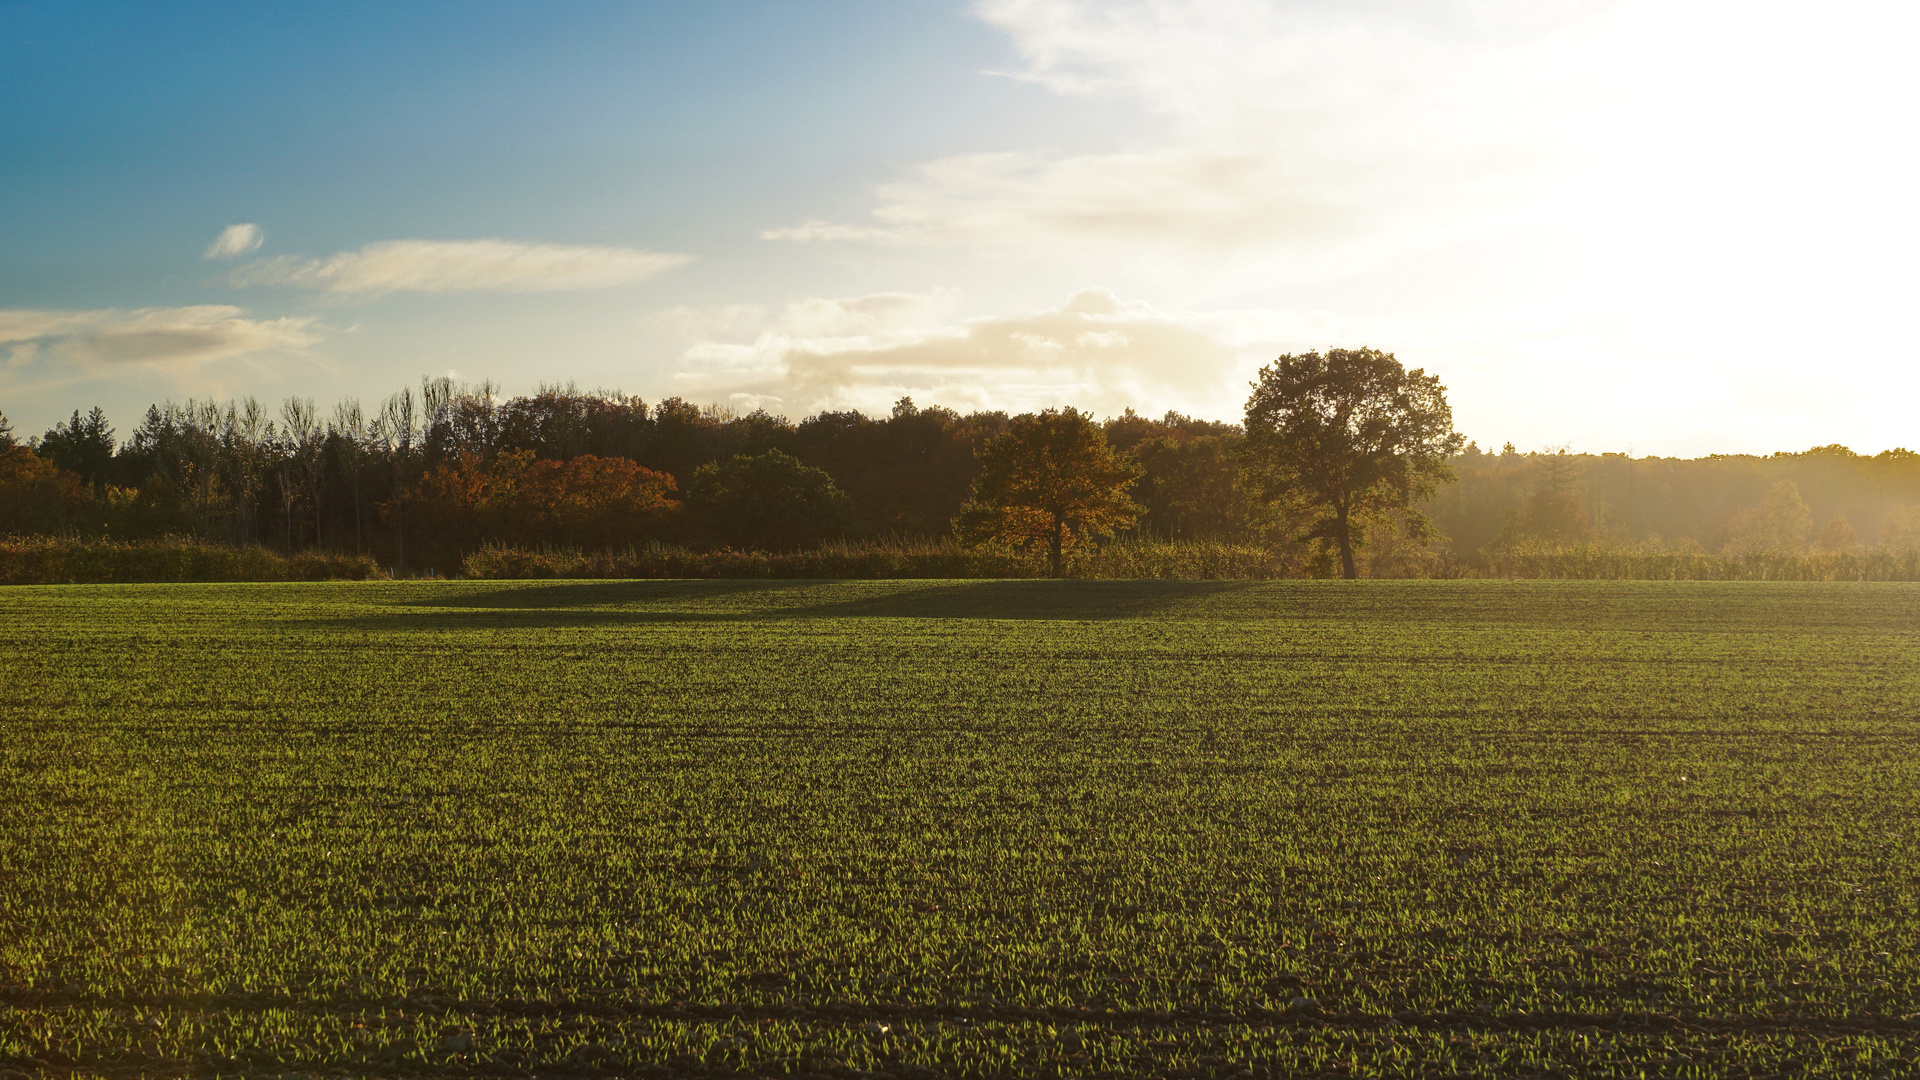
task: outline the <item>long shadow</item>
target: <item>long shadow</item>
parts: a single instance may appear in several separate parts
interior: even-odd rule
[[[1096,581],[1074,580],[991,580],[962,583],[944,583],[808,607],[798,612],[806,617],[865,618],[1001,619],[1075,621],[1125,619],[1155,615],[1199,601],[1252,587],[1255,583],[1239,581]]]
[[[902,585],[852,581],[630,581],[522,586],[412,601],[385,614],[322,621],[362,629],[513,628],[847,619],[1106,621],[1150,616],[1197,605],[1200,614],[1207,599],[1255,587],[1259,583],[1240,581],[989,580]],[[823,588],[856,593],[844,598],[807,601],[805,594]],[[704,601],[719,601],[709,610]]]
[[[817,583],[807,581],[714,579],[710,580],[642,580],[585,582],[573,581],[531,586],[523,585],[463,593],[446,597],[408,601],[406,607],[444,609],[541,609],[590,607],[699,600],[747,594],[779,594],[800,590]]]

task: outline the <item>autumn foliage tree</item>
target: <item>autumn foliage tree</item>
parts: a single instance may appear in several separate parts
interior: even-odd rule
[[[1262,369],[1246,407],[1247,457],[1273,493],[1302,499],[1310,512],[1310,536],[1330,542],[1337,549],[1344,578],[1359,577],[1353,549],[1364,540],[1366,523],[1396,514],[1410,535],[1424,534],[1428,520],[1417,510],[1451,474],[1447,459],[1460,450],[1465,440],[1453,430],[1451,412],[1439,379],[1419,369],[1409,371],[1389,353],[1364,348],[1282,356]]]
[[[430,554],[446,564],[487,542],[532,546],[558,544],[588,548],[608,548],[659,538],[678,509],[673,478],[625,459],[582,455],[567,461],[540,459],[525,450],[502,453],[490,464],[468,451],[457,462],[431,470],[422,478],[410,499]]]
[[[964,543],[1046,551],[1053,574],[1060,575],[1066,553],[1079,544],[1132,525],[1144,511],[1126,493],[1144,470],[1110,445],[1100,426],[1089,416],[1069,407],[1014,417],[1007,431],[987,443],[978,454],[981,471],[955,521],[956,532]]]
[[[0,535],[62,532],[72,528],[87,503],[86,494],[79,476],[39,456],[27,446],[0,444]]]

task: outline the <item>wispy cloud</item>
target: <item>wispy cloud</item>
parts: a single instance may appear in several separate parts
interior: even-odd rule
[[[1350,176],[1345,187],[1330,176],[1305,176],[1306,168],[1251,145],[1206,144],[1106,155],[1003,153],[956,156],[917,166],[908,178],[880,187],[875,225],[848,225],[816,220],[763,232],[763,238],[799,241],[852,241],[1030,247],[1036,244],[1170,242],[1209,248],[1265,243],[1279,236],[1299,237],[1346,227],[1367,209],[1365,176]]]
[[[1420,221],[1503,207],[1565,147],[1555,127],[1573,85],[1564,65],[1565,44],[1605,4],[1555,9],[1548,18],[1516,3],[1281,5],[1240,0],[1158,0],[1123,4],[1085,0],[984,0],[975,13],[1010,36],[1027,67],[1007,74],[1065,95],[1134,101],[1157,120],[1142,125],[1143,145],[1102,153],[1014,152],[954,156],[921,163],[900,180],[879,186],[871,223],[811,222],[765,231],[767,239],[1016,246],[1155,242],[1203,249],[1294,244],[1416,227]]]
[[[44,357],[86,365],[141,364],[179,366],[251,355],[296,352],[316,343],[320,336],[314,318],[249,319],[242,309],[220,304],[165,308],[84,310],[0,309],[0,347],[9,353],[8,367],[20,367]]]
[[[1250,373],[1277,348],[1298,343],[1322,343],[1339,328],[1328,314],[1284,311],[1163,311],[1136,300],[1121,300],[1105,288],[1082,289],[1057,308],[1005,316],[954,321],[957,293],[890,293],[839,299],[812,299],[790,305],[749,343],[706,341],[687,350],[678,380],[682,394],[775,408],[795,415],[823,408],[879,408],[900,395],[962,407],[1028,409],[1068,402],[1111,412],[1133,405],[1185,408],[1230,415]]]
[[[503,291],[528,292],[594,289],[642,281],[691,261],[693,256],[614,246],[583,246],[523,243],[501,240],[450,241],[402,240],[380,242],[320,259],[275,258],[257,261],[234,270],[230,279],[238,286],[287,286],[319,289],[338,294],[367,296],[402,291],[423,292]]]
[[[262,246],[264,235],[258,224],[245,223],[227,226],[205,251],[204,258],[209,259],[222,259],[236,257],[254,252]]]

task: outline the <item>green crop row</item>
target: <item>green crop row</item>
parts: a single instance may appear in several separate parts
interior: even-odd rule
[[[115,1074],[688,1073],[956,1076],[1900,1075],[1916,1068],[1920,836],[1920,589],[1902,584],[1014,581],[413,582],[28,588],[0,593],[8,634],[0,658],[0,1067]]]

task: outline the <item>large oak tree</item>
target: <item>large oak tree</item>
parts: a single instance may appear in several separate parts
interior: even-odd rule
[[[1314,513],[1311,535],[1329,540],[1337,547],[1344,578],[1358,578],[1353,548],[1364,539],[1364,522],[1390,512],[1400,512],[1417,531],[1427,524],[1415,507],[1452,476],[1447,459],[1461,448],[1463,438],[1453,430],[1450,407],[1439,379],[1419,369],[1408,371],[1390,353],[1366,348],[1282,356],[1262,369],[1246,407],[1247,455],[1272,486],[1302,500]]]
[[[1140,467],[1109,444],[1100,426],[1089,416],[1069,407],[1014,417],[1006,432],[989,441],[978,453],[981,470],[954,524],[962,541],[973,545],[992,544],[1022,550],[1045,548],[1054,576],[1061,574],[1065,553],[1089,538],[1108,535],[1135,522],[1143,511],[1126,491],[1144,473]]]

